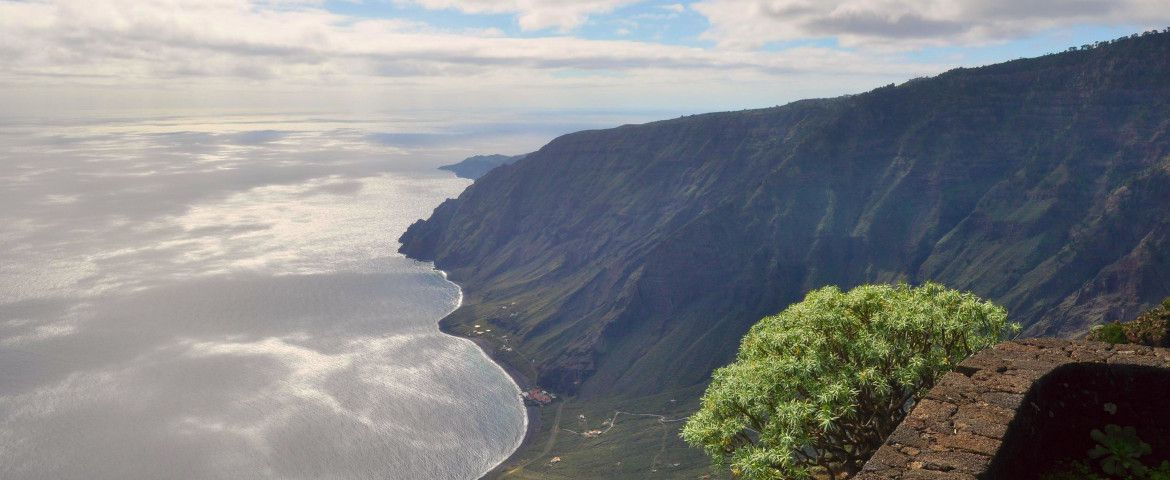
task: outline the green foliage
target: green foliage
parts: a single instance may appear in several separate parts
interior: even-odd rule
[[[1149,480],[1170,480],[1170,461],[1164,461],[1155,469],[1150,469],[1148,477]]]
[[[1105,480],[1097,474],[1083,461],[1069,462],[1059,464],[1055,472],[1044,475],[1040,480]]]
[[[845,293],[831,286],[810,292],[804,300],[756,324],[744,338],[735,362],[716,371],[699,410],[687,423],[682,436],[692,445],[702,447],[717,465],[730,467],[734,474],[752,479],[807,478],[826,473],[856,472],[903,418],[913,403],[943,374],[972,353],[995,343],[1019,328],[1007,322],[1005,309],[974,296],[931,283],[920,286],[863,285]]]
[[[1135,428],[1131,426],[1122,427],[1114,424],[1110,424],[1101,429],[1091,430],[1090,437],[1098,443],[1087,454],[1090,459],[1096,460],[1097,471],[1086,461],[1079,461],[1062,465],[1057,472],[1044,476],[1043,480],[1106,480],[1111,479],[1134,480],[1170,480],[1170,461],[1163,461],[1155,468],[1150,468],[1139,459],[1152,452],[1150,445],[1139,438]]]
[[[1097,442],[1096,446],[1088,452],[1090,458],[1098,460],[1102,471],[1107,474],[1127,477],[1131,474],[1141,476],[1147,473],[1149,469],[1142,464],[1139,458],[1151,452],[1151,447],[1137,436],[1136,429],[1131,426],[1123,427],[1111,424],[1106,426],[1104,431],[1095,429],[1091,433],[1091,438]]]
[[[1100,341],[1116,344],[1122,344],[1129,343],[1125,333],[1125,329],[1120,322],[1112,322],[1110,323],[1094,327],[1087,338],[1091,340]]]
[[[1117,344],[1133,343],[1157,347],[1170,347],[1170,296],[1159,305],[1143,313],[1131,321],[1125,322],[1113,322],[1102,325],[1096,326],[1090,331],[1086,338],[1090,340],[1101,341]]]
[[[1127,337],[1132,338],[1135,343],[1149,346],[1162,347],[1170,347],[1170,296],[1159,305],[1143,313],[1127,325]]]

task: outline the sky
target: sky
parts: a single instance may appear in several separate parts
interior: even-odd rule
[[[0,116],[93,115],[127,111],[348,112],[614,111],[688,113],[772,106],[804,98],[856,93],[961,66],[973,66],[1060,51],[1070,47],[1170,25],[1170,0],[703,0],[687,2],[659,0],[0,0],[0,100],[5,106]]]

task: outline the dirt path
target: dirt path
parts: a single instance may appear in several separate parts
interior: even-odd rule
[[[563,408],[570,400],[566,399],[559,403],[556,411],[551,429],[550,437],[540,455],[533,460],[535,460],[548,455],[554,446],[560,429],[560,424]]]

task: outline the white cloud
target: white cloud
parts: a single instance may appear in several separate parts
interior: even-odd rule
[[[9,84],[57,82],[120,85],[192,81],[213,78],[266,83],[335,85],[378,79],[417,79],[444,83],[473,76],[484,80],[545,75],[560,69],[597,70],[627,72],[650,71],[694,72],[716,70],[722,73],[745,71],[767,74],[800,72],[887,73],[906,69],[904,65],[882,64],[832,50],[817,51],[813,60],[804,52],[719,52],[707,49],[629,41],[596,41],[563,36],[536,38],[512,38],[478,32],[443,32],[419,24],[392,20],[360,20],[309,7],[271,8],[241,0],[210,0],[194,2],[175,0],[62,0],[51,2],[0,2],[0,82]]]
[[[685,103],[697,109],[738,107],[853,92],[894,81],[940,72],[951,65],[913,63],[898,51],[923,45],[979,43],[1075,22],[1159,21],[1168,15],[1152,0],[1042,0],[1038,2],[890,0],[705,0],[699,4],[661,5],[639,15],[614,19],[613,28],[629,30],[629,40],[590,40],[567,35],[509,37],[499,30],[445,30],[418,22],[354,17],[328,12],[315,0],[0,0],[0,101],[9,113],[88,104],[101,109],[115,101],[151,109],[164,105],[228,105],[241,108],[283,104],[332,108],[340,102],[363,109],[377,97],[391,105],[422,109],[527,105],[543,109],[604,104],[677,107]],[[635,0],[394,0],[471,12],[514,12],[526,28],[568,28]],[[680,9],[694,9],[711,19],[706,37],[718,41],[719,47],[691,47],[636,40],[639,19],[668,21]],[[856,50],[810,47],[768,52],[753,48],[774,41],[831,37]]]
[[[1079,24],[1142,25],[1167,21],[1170,17],[1170,9],[1163,0],[783,0],[707,0],[691,5],[694,9],[707,17],[712,26],[703,36],[728,48],[756,48],[769,42],[816,38],[835,38],[846,47],[875,47],[901,49],[938,45],[968,45],[1014,39],[1044,30]]]
[[[378,98],[397,106],[457,108],[468,103],[486,107],[525,105],[541,108],[605,104],[677,107],[684,103],[699,109],[779,103],[803,97],[837,95],[944,70],[950,65],[913,63],[897,49],[943,42],[980,42],[1088,17],[1115,21],[1162,16],[1149,0],[1120,0],[1122,7],[1082,0],[1075,4],[1057,3],[1038,13],[1032,3],[902,0],[841,0],[827,3],[798,0],[706,0],[702,3],[662,5],[640,15],[675,16],[680,9],[695,9],[712,21],[706,36],[719,42],[720,47],[692,47],[635,40],[637,15],[614,21],[614,31],[630,40],[592,40],[566,35],[509,37],[499,30],[445,30],[413,21],[353,17],[326,11],[314,0],[0,0],[0,99],[11,111],[82,102],[124,101],[152,108],[164,103],[265,104],[331,106],[343,101],[360,108]],[[473,13],[515,13],[524,28],[568,28],[635,0],[398,0]],[[846,45],[870,47],[851,50],[806,47],[767,52],[753,48],[771,41],[834,37]]]
[[[623,6],[634,3],[641,0],[397,0],[401,3],[413,3],[428,9],[452,9],[471,14],[516,14],[518,23],[523,30],[529,31],[555,28],[564,31],[569,31],[581,25],[592,15],[608,13]]]

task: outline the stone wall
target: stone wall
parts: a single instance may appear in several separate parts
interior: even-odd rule
[[[1170,438],[1170,349],[1080,341],[1036,339],[1002,343],[971,357],[941,379],[918,404],[864,467],[857,480],[900,479],[972,480],[977,479],[1031,479],[1055,461],[1083,456],[1091,445],[1087,432],[1106,423],[1146,426],[1142,438],[1153,443],[1156,454],[1162,441]]]

